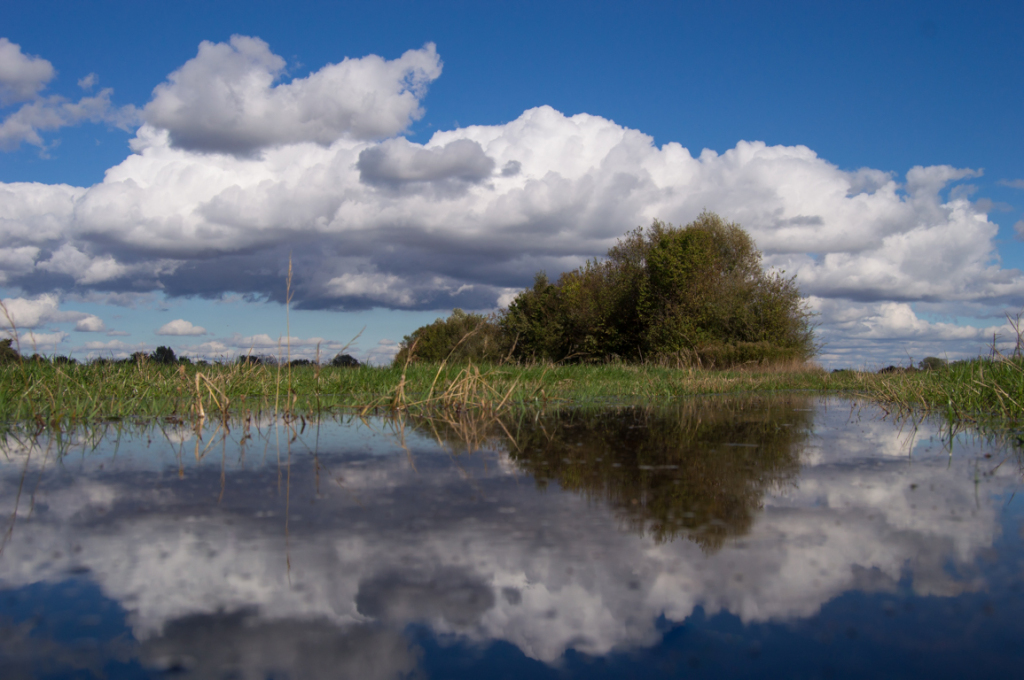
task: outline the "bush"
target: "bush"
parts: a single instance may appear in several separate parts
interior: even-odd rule
[[[810,318],[793,279],[762,271],[760,254],[751,238],[739,225],[724,222],[718,215],[706,212],[682,229],[656,220],[649,229],[638,228],[630,232],[609,251],[607,261],[593,261],[574,271],[565,273],[552,285],[544,274],[537,275],[533,287],[518,295],[499,322],[506,340],[515,339],[514,357],[527,360],[588,361],[663,359],[719,367],[740,363],[806,360],[816,352]]]
[[[501,329],[494,319],[478,314],[468,313],[456,308],[448,319],[437,319],[434,323],[421,327],[403,339],[399,351],[393,361],[394,365],[404,365],[409,355],[410,348],[415,344],[412,360],[418,360],[439,363],[447,359],[453,362],[500,362],[503,357],[504,342]]]
[[[404,339],[394,363],[402,365],[415,341],[414,358],[429,361],[500,361],[507,357],[522,361],[591,362],[656,360],[662,363],[720,367],[749,363],[804,361],[816,352],[809,314],[792,277],[763,271],[760,252],[743,228],[706,211],[683,229],[655,220],[648,229],[636,228],[610,249],[606,261],[591,260],[552,283],[543,272],[537,274],[532,287],[520,293],[503,313],[495,318],[455,310],[451,316],[420,328]]]
[[[360,362],[349,354],[338,353],[331,361],[331,365],[335,367],[352,368],[360,367]]]
[[[177,362],[177,358],[173,349],[167,346],[158,346],[154,352],[149,355],[149,359],[155,363],[164,364],[173,364]]]
[[[11,363],[18,363],[22,359],[19,353],[12,345],[12,339],[8,338],[9,339],[0,340],[0,365]]]
[[[927,357],[918,363],[921,370],[936,370],[944,368],[947,366],[947,361],[941,358],[935,357]]]

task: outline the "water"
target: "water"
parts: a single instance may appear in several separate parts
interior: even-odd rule
[[[686,401],[662,406],[580,409],[497,422],[352,419],[317,423],[234,422],[228,431],[209,424],[200,437],[184,424],[108,427],[55,440],[8,437],[0,472],[0,675],[5,678],[174,677],[200,678],[759,677],[1015,677],[1024,659],[1024,551],[1022,545],[1021,457],[1010,443],[944,432],[938,423],[893,423],[870,405],[797,396],[764,399]]]

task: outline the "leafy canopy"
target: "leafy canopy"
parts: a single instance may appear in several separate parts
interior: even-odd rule
[[[638,227],[621,238],[603,261],[593,260],[551,282],[544,273],[538,273],[532,287],[519,294],[506,310],[494,320],[456,310],[450,318],[421,328],[405,339],[398,360],[403,362],[413,340],[417,341],[416,356],[427,361],[442,361],[454,348],[453,360],[497,360],[505,356],[522,361],[633,361],[656,360],[721,367],[739,363],[806,360],[816,353],[810,315],[792,277],[762,269],[762,255],[750,237],[738,224],[726,222],[714,213],[705,212],[683,228],[656,220],[647,228]],[[467,338],[456,348],[457,343],[472,329],[478,340]]]

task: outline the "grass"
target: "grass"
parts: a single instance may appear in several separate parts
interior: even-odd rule
[[[851,394],[872,399],[891,412],[924,411],[941,414],[952,421],[1015,420],[1024,416],[1024,358],[997,358],[958,363],[941,370],[880,375],[850,371],[832,373],[807,365],[717,371],[652,365],[463,365],[408,363],[403,367],[336,368],[327,366],[209,365],[164,365],[148,361],[132,364],[66,364],[30,361],[0,365],[0,421],[56,429],[110,419],[178,418],[185,420],[271,412],[297,418],[345,410],[368,411],[458,412],[468,410],[495,412],[518,407],[541,407],[574,403],[649,402],[691,395],[808,391],[825,394]]]
[[[1024,416],[1024,356],[988,358],[956,363],[939,370],[887,375],[876,382],[869,395],[888,408],[902,414],[918,411],[940,414],[951,422],[994,423],[1020,421]]]
[[[520,405],[612,400],[640,401],[685,395],[788,390],[842,391],[861,390],[872,380],[867,374],[830,374],[820,369],[715,371],[627,365],[491,366],[410,363],[403,367],[338,368],[319,366],[283,367],[260,365],[163,365],[152,362],[132,364],[58,364],[28,361],[0,366],[0,421],[36,422],[40,427],[55,427],[104,419],[171,417],[189,418],[271,411],[298,416],[344,409],[502,409]]]

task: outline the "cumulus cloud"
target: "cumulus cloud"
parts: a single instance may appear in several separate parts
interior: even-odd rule
[[[106,329],[104,321],[95,315],[90,315],[76,322],[75,330],[81,332],[101,332],[106,331]]]
[[[257,38],[234,35],[228,44],[203,41],[196,55],[155,89],[152,101],[142,111],[146,123],[169,131],[172,144],[188,150],[249,154],[268,146],[305,142],[328,145],[344,136],[365,139],[386,138],[400,133],[424,114],[419,103],[429,84],[441,74],[441,62],[432,43],[390,61],[374,55],[328,65],[304,78],[296,78],[287,83],[274,84],[285,72],[286,61],[271,52],[267,43]]]
[[[1017,307],[1024,298],[1024,274],[1001,265],[996,247],[997,228],[963,182],[981,171],[947,166],[913,167],[901,176],[871,168],[843,170],[804,146],[773,146],[746,140],[721,153],[705,149],[696,155],[677,142],[656,147],[651,137],[590,114],[567,116],[547,106],[531,109],[507,124],[440,131],[422,145],[397,136],[421,113],[420,98],[442,67],[432,44],[391,61],[373,56],[328,65],[306,77],[284,82],[285,62],[259,39],[236,36],[227,44],[202,43],[198,54],[156,89],[132,145],[136,153],[108,171],[103,182],[87,189],[60,185],[0,184],[0,281],[35,294],[67,289],[117,295],[157,291],[169,296],[254,295],[281,302],[290,253],[295,266],[292,290],[298,308],[486,309],[505,303],[541,269],[554,276],[604,254],[626,230],[660,219],[683,225],[707,208],[743,225],[765,252],[765,264],[795,275],[804,294],[843,305],[898,305],[885,314],[951,301],[980,308]]]
[[[207,332],[205,328],[193,325],[191,322],[183,319],[176,319],[161,326],[156,332],[157,335],[176,336],[196,336],[205,335]]]
[[[46,144],[40,133],[78,124],[84,121],[109,123],[126,129],[134,124],[137,118],[133,107],[116,108],[111,104],[112,88],[103,89],[94,96],[81,98],[77,103],[56,95],[45,97],[40,93],[55,74],[52,64],[43,58],[23,55],[20,46],[0,37],[0,107],[22,102],[28,102],[0,121],[0,150],[11,151],[26,143],[45,149]],[[83,89],[88,90],[97,82],[96,74],[90,74],[77,82]]]
[[[60,309],[60,297],[55,294],[45,294],[30,298],[6,298],[2,300],[4,310],[0,310],[4,317],[0,322],[3,325],[13,324],[17,329],[34,329],[49,323],[80,322],[90,319],[95,319],[102,324],[98,317],[81,312],[68,311]]]
[[[364,150],[360,153],[357,165],[360,171],[360,180],[367,184],[395,188],[420,185],[436,186],[440,183],[477,183],[490,176],[496,163],[485,154],[479,143],[466,139],[455,140],[443,146],[430,148],[414,144],[403,138],[398,138]]]
[[[32,99],[55,76],[55,70],[50,62],[40,57],[22,54],[20,45],[11,42],[6,38],[0,37],[0,105],[6,105]]]

